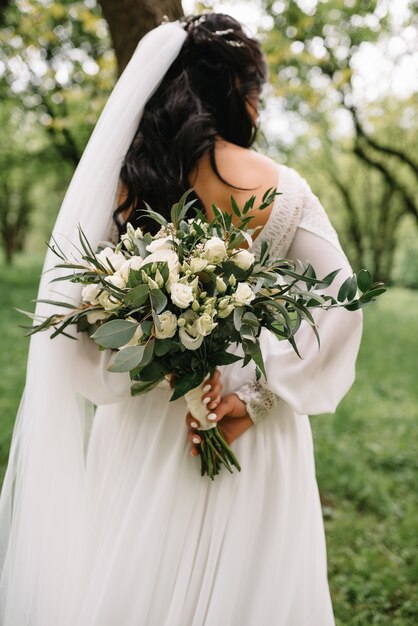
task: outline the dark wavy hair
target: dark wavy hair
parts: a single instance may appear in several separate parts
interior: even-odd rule
[[[158,225],[143,214],[144,200],[156,211],[168,218],[170,208],[190,186],[188,176],[201,156],[208,151],[211,166],[220,180],[232,187],[219,173],[215,158],[215,139],[217,135],[234,144],[247,148],[255,141],[257,127],[247,108],[248,97],[259,93],[267,79],[267,67],[259,42],[245,34],[241,24],[231,16],[219,13],[205,13],[180,19],[188,34],[179,54],[168,70],[158,88],[146,104],[137,132],[125,157],[119,176],[127,196],[114,213],[114,219],[121,233],[125,226],[122,215],[127,209],[132,208],[128,221],[154,234]],[[195,193],[196,206],[204,207]]]

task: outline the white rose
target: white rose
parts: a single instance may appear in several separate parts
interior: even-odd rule
[[[160,329],[158,329],[156,325],[155,330],[155,334],[158,339],[163,339],[170,338],[174,336],[177,330],[177,316],[170,311],[166,311],[158,315],[158,317],[160,324]]]
[[[179,328],[179,336],[180,340],[185,347],[190,350],[194,350],[199,348],[203,341],[204,336],[198,333],[196,322],[198,318],[196,313],[189,309],[181,315],[178,321]]]
[[[99,296],[98,300],[102,307],[107,311],[111,311],[119,307],[120,303],[119,301],[112,296],[107,292],[103,291]]]
[[[120,289],[124,289],[126,286],[125,280],[119,272],[116,273],[110,276],[105,277],[104,280],[109,284],[115,287]]]
[[[179,277],[179,271],[180,265],[177,253],[171,249],[163,249],[155,252],[146,257],[143,261],[141,266],[144,266],[150,263],[157,262],[165,262],[168,264],[169,272],[169,278],[166,284],[169,291],[170,291],[171,285],[177,281]]]
[[[108,315],[105,311],[99,310],[95,311],[92,311],[88,313],[87,314],[87,320],[89,324],[94,324],[98,321],[105,319],[109,316]]]
[[[171,298],[173,303],[180,308],[187,308],[192,301],[194,300],[193,291],[191,286],[182,284],[178,282],[176,282],[171,285]]]
[[[156,239],[154,239],[151,243],[146,246],[146,250],[152,254],[158,250],[172,250],[176,243],[179,243],[179,240],[170,236],[163,237]]]
[[[240,282],[234,294],[234,299],[237,304],[241,306],[249,304],[255,297],[255,295],[251,288],[249,284],[244,282]]]
[[[201,345],[204,339],[203,335],[199,335],[195,337],[189,335],[185,328],[180,328],[179,332],[179,336],[181,341],[185,348],[190,350],[194,350],[198,349]]]
[[[195,257],[191,259],[190,264],[190,268],[191,272],[196,273],[198,273],[202,271],[206,268],[208,264],[208,260],[203,258]]]
[[[218,262],[225,258],[227,253],[225,245],[223,241],[218,237],[215,236],[205,242],[204,247],[204,257],[214,263]]]
[[[244,270],[248,270],[250,266],[254,263],[255,257],[252,253],[245,249],[244,249],[231,256],[231,261],[235,264],[240,268]]]
[[[125,261],[120,268],[118,272],[127,283],[129,276],[130,270],[139,270],[141,267],[143,261],[142,257],[138,256],[134,256],[129,259],[125,260]]]
[[[139,345],[140,342],[144,334],[140,325],[138,325],[133,336],[131,340],[125,344],[122,348]]]
[[[107,269],[112,270],[118,271],[127,258],[121,253],[116,253],[110,247],[106,247],[99,253],[96,256],[100,263]]]
[[[196,320],[195,325],[197,332],[201,335],[205,336],[211,333],[212,330],[217,326],[217,322],[214,322],[212,317],[209,313],[205,313]]]
[[[94,284],[90,284],[83,287],[81,295],[83,301],[88,302],[92,304],[98,304],[98,295],[101,289],[100,285]]]

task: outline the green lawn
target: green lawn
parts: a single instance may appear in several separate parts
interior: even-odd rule
[[[367,626],[372,624],[402,626],[418,624],[418,493],[417,489],[418,459],[418,293],[394,289],[365,312],[365,333],[358,365],[358,380],[335,414],[312,418],[316,449],[317,471],[326,523],[330,585],[338,626]],[[23,385],[27,341],[17,323],[26,323],[12,308],[30,308],[29,300],[35,296],[37,279],[40,272],[40,262],[35,259],[20,259],[13,269],[0,268],[0,326],[2,337],[0,357],[0,464],[4,471],[13,422]]]

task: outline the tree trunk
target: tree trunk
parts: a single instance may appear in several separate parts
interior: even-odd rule
[[[99,0],[104,17],[108,23],[118,64],[120,74],[129,61],[140,39],[149,31],[161,23],[165,14],[171,22],[184,15],[180,0],[145,0]]]

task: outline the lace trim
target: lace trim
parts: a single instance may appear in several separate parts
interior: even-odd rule
[[[270,410],[276,406],[277,402],[277,398],[275,394],[266,387],[262,385],[259,381],[250,381],[234,392],[245,404],[248,414],[254,423],[256,423],[262,418],[266,416]]]
[[[328,216],[319,199],[313,192],[306,180],[300,177],[305,199],[303,208],[303,212],[299,223],[299,227],[309,231],[325,239],[335,246],[340,250],[340,244],[337,233],[330,221]]]
[[[285,257],[294,237],[302,215],[304,201],[305,191],[299,180],[300,176],[296,171],[282,164],[278,164],[279,178],[277,188],[281,195],[277,196],[269,217],[263,229],[251,248],[252,253],[259,254],[262,240],[271,241],[271,256],[279,258]]]

